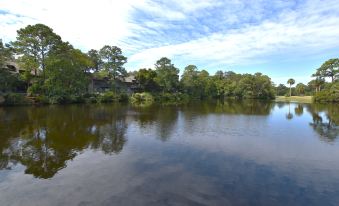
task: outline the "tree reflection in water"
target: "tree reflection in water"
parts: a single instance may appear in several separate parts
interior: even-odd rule
[[[328,142],[332,142],[336,140],[339,136],[339,109],[338,105],[334,104],[311,104],[307,106],[308,113],[309,112],[312,116],[312,120],[313,120],[310,124],[311,127],[318,133],[321,140]]]
[[[246,100],[241,101],[208,102],[179,106],[165,106],[155,105],[148,107],[139,107],[124,105],[75,105],[65,106],[31,107],[0,108],[0,169],[11,169],[18,164],[25,165],[25,174],[30,174],[38,178],[52,178],[60,169],[67,167],[67,161],[71,160],[84,150],[89,148],[93,150],[97,150],[109,155],[121,152],[127,141],[126,135],[128,127],[132,122],[136,122],[140,128],[152,128],[158,138],[162,141],[167,141],[173,134],[180,115],[185,121],[189,121],[193,118],[210,114],[219,115],[229,114],[234,115],[259,115],[266,116],[270,114],[276,105],[280,108],[285,105],[268,102]],[[301,116],[305,114],[305,108],[314,120],[309,124],[319,135],[321,139],[332,143],[339,135],[339,108],[335,105],[317,105],[309,104],[305,105],[299,104],[294,109],[296,116]],[[290,120],[293,116],[289,103],[289,111],[286,117]]]
[[[15,110],[9,109],[4,115],[8,116],[6,123],[10,128],[6,129],[4,123],[0,129],[1,141],[0,149],[1,153],[0,158],[0,169],[11,169],[11,167],[19,162],[26,167],[25,173],[34,175],[39,178],[49,178],[54,176],[58,171],[66,166],[66,162],[74,158],[78,153],[87,148],[98,149],[102,150],[105,154],[116,153],[121,151],[126,140],[125,135],[127,127],[125,111],[124,107],[119,107],[119,111],[114,107],[110,107],[72,106],[67,106],[61,107],[56,107],[30,108]]]
[[[286,115],[286,119],[289,120],[293,119],[293,115],[290,110],[290,106],[291,106],[289,102],[288,105],[288,113]]]

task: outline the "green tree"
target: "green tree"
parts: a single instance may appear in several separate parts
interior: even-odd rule
[[[180,81],[183,91],[192,97],[202,99],[210,95],[211,95],[209,85],[209,73],[205,70],[199,71],[195,65],[189,65],[187,66],[186,66]]]
[[[119,47],[115,46],[111,46],[105,45],[104,47],[100,49],[99,54],[102,61],[103,68],[108,71],[109,75],[114,82],[118,77],[122,78],[124,77],[128,74],[123,66],[127,61],[127,57],[123,56],[122,51]]]
[[[136,76],[135,77],[138,83],[140,88],[142,91],[151,92],[156,91],[158,88],[158,86],[155,80],[155,79],[157,75],[156,71],[151,69],[140,69],[136,74]]]
[[[318,92],[321,91],[321,87],[324,85],[325,81],[324,79],[320,77],[316,77],[316,79],[312,80],[308,83],[308,87],[309,87],[315,91],[316,94]]]
[[[9,45],[4,45],[1,39],[0,40],[0,92],[5,92],[14,90],[19,81],[18,75],[9,71],[6,65],[6,64],[8,61],[12,61],[14,59],[12,51],[8,46]]]
[[[185,68],[181,78],[181,82],[180,82],[184,90],[184,92],[190,95],[196,95],[198,83],[198,73],[199,73],[196,66],[194,65],[189,65],[185,67]]]
[[[13,51],[12,50],[9,46],[10,45],[4,45],[2,41],[2,39],[0,39],[0,68],[4,68],[5,67],[5,63],[14,59],[13,55]]]
[[[274,98],[275,94],[274,93],[274,88],[270,78],[267,76],[260,73],[253,74],[255,75],[247,74],[243,75],[243,78],[240,80],[239,85],[236,89],[237,90],[236,92],[237,96],[246,98],[257,99],[270,99]]]
[[[25,55],[33,58],[42,70],[43,74],[43,78],[45,79],[45,75],[46,59],[50,53],[56,46],[62,42],[60,36],[54,33],[52,29],[46,25],[40,24],[36,24],[34,25],[29,25],[17,31],[17,40],[13,44],[16,50],[19,55]]]
[[[306,85],[305,85],[302,83],[298,83],[296,86],[296,91],[298,95],[305,95]]]
[[[47,78],[45,82],[44,86],[46,93],[49,97],[55,97],[58,99],[55,101],[63,101],[67,98],[73,95],[80,95],[84,94],[87,90],[88,82],[88,77],[86,74],[86,69],[91,66],[91,61],[86,54],[83,53],[79,50],[73,48],[70,44],[66,43],[62,43],[56,49],[48,58],[46,62],[46,74]]]
[[[285,85],[281,84],[279,84],[276,88],[276,94],[279,96],[283,96],[287,94],[288,89]]]
[[[24,73],[20,75],[22,80],[26,83],[27,87],[27,89],[30,85],[33,78],[32,71],[35,71],[36,73],[36,68],[40,67],[39,66],[37,62],[35,61],[34,57],[25,55],[19,58],[18,61],[20,68],[24,69]],[[37,76],[37,73],[33,74],[36,76]]]
[[[170,59],[163,57],[156,62],[155,66],[157,75],[155,79],[155,80],[160,87],[161,87],[163,92],[168,92],[175,91],[177,88],[179,84],[179,69],[178,69],[172,64]]]
[[[88,56],[92,62],[93,66],[93,68],[91,68],[94,72],[98,72],[101,68],[103,63],[100,57],[100,55],[98,51],[93,49],[92,49],[87,52],[87,54]]]
[[[330,59],[326,61],[326,62],[322,64],[320,68],[317,69],[316,75],[324,78],[328,77],[332,79],[331,80],[332,83],[338,78],[339,74],[339,58],[333,58],[335,59]]]
[[[287,81],[287,84],[291,85],[289,86],[290,88],[290,95],[288,96],[292,96],[292,88],[291,87],[294,83],[295,85],[295,80],[291,78]]]

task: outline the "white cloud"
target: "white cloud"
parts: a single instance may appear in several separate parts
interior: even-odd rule
[[[301,9],[297,12],[293,11],[287,11],[282,13],[278,19],[264,21],[258,25],[248,25],[238,29],[233,29],[224,33],[218,32],[201,38],[178,44],[152,48],[141,51],[133,55],[129,59],[130,65],[139,65],[139,67],[149,67],[153,65],[156,60],[163,56],[171,58],[176,57],[190,60],[193,62],[203,60],[206,62],[214,62],[217,64],[231,65],[238,64],[246,65],[264,61],[267,55],[274,55],[290,53],[293,58],[293,53],[303,53],[302,55],[322,52],[327,49],[339,47],[339,15],[329,15],[332,13],[322,14],[327,11],[332,12],[339,9],[338,5],[330,4],[322,4],[319,8],[318,12],[315,13],[313,3]]]
[[[28,24],[43,23],[54,29],[64,40],[69,41],[73,44],[84,49],[99,48],[106,44],[119,44],[119,40],[129,36],[133,25],[129,23],[129,15],[131,11],[135,7],[141,6],[146,1],[138,0],[124,0],[123,2],[116,0],[91,1],[71,0],[73,1],[63,0],[54,1],[50,0],[33,0],[29,1],[21,0],[0,0],[1,9],[7,11],[11,15],[1,15],[1,36],[11,40],[16,36],[15,31]],[[17,21],[17,24],[7,25],[11,21]],[[20,15],[15,17],[14,13]]]

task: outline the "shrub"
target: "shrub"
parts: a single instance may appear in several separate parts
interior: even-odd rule
[[[71,95],[67,97],[67,101],[70,103],[85,103],[85,99],[84,96],[80,95]]]
[[[115,102],[119,101],[119,96],[117,95],[113,92],[109,91],[109,92],[102,93],[98,96],[97,101],[101,103],[108,103]]]
[[[163,93],[156,96],[156,101],[166,104],[178,104],[185,103],[189,102],[190,99],[188,94],[178,93]]]
[[[317,102],[339,102],[339,82],[337,82],[332,84],[323,90],[319,92],[314,95],[314,101]]]
[[[5,100],[4,104],[7,105],[26,105],[31,104],[33,103],[22,94],[12,93],[8,93],[10,94],[5,95]]]
[[[118,98],[119,100],[119,102],[128,102],[129,98],[129,96],[125,93],[120,93]]]
[[[63,104],[67,102],[66,98],[63,96],[59,95],[55,95],[48,98],[49,99],[49,103],[52,104]]]
[[[49,104],[49,100],[48,97],[47,97],[44,95],[40,95],[36,97],[36,102],[40,104]]]
[[[131,103],[136,104],[150,104],[154,102],[154,98],[153,97],[150,93],[144,92],[142,93],[134,93],[131,97],[130,99]]]

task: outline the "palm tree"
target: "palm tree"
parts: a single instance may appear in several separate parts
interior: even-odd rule
[[[290,97],[292,92],[291,91],[291,87],[294,83],[295,85],[295,80],[291,78],[287,81],[287,84],[291,85],[290,86]]]

